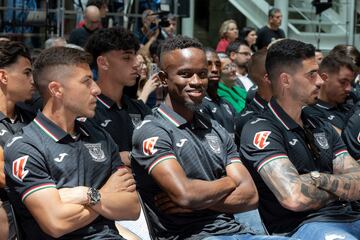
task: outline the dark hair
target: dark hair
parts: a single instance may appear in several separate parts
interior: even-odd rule
[[[242,29],[239,34],[239,38],[241,41],[245,41],[245,39],[248,35],[250,32],[255,31],[256,31],[256,29],[252,27],[246,27],[242,28]]]
[[[302,61],[310,58],[315,56],[315,48],[312,44],[308,44],[297,40],[289,39],[283,39],[273,44],[268,50],[265,62],[265,67],[268,74],[269,74],[269,78],[272,82],[276,80],[281,71],[288,72],[292,72],[296,71],[298,67],[302,66]]]
[[[49,77],[53,74],[48,70],[56,69],[60,66],[72,66],[82,64],[91,64],[92,58],[90,54],[84,51],[73,48],[61,47],[54,47],[47,49],[43,50],[38,56],[36,60],[33,65],[33,73],[34,81],[42,95],[44,96],[45,88],[50,81]]]
[[[173,38],[169,38],[165,40],[161,46],[161,54],[166,53],[164,52],[172,51],[178,49],[183,49],[192,47],[193,48],[197,48],[203,50],[203,45],[196,39],[185,36],[178,35]]]
[[[346,55],[352,58],[354,62],[357,67],[360,67],[360,53],[356,47],[352,45],[350,45],[340,44],[336,46],[328,53],[330,54],[337,53],[341,54]]]
[[[196,39],[185,36],[179,35],[177,35],[173,38],[169,38],[164,41],[161,46],[160,62],[160,66],[164,65],[162,63],[163,55],[168,52],[178,49],[195,48],[199,49],[204,50],[203,45]]]
[[[207,52],[212,53],[213,53],[217,54],[215,50],[216,49],[214,49],[210,47],[205,47],[204,49],[205,53],[209,53]]]
[[[249,47],[249,45],[244,41],[237,40],[235,41],[230,43],[226,50],[226,53],[229,57],[231,53],[232,52],[237,52],[240,46],[244,45]]]
[[[274,13],[281,12],[279,8],[272,7],[274,8],[270,8],[268,12],[268,18],[272,17],[276,14]]]
[[[95,6],[99,8],[99,9],[103,7],[101,6],[103,6],[107,4],[107,0],[89,0],[86,5],[86,7],[91,6]]]
[[[91,35],[86,44],[85,49],[87,51],[93,56],[93,60],[96,62],[97,57],[104,53],[115,50],[132,50],[137,51],[140,47],[139,43],[136,37],[128,30],[124,28],[120,27],[116,27],[114,28],[104,28],[97,31]]]
[[[337,52],[332,52],[334,53],[330,54],[323,59],[320,65],[319,69],[320,73],[324,72],[331,73],[337,73],[339,72],[341,67],[345,67],[352,71],[353,72],[355,72],[356,68],[352,58],[346,54]]]
[[[23,43],[14,41],[0,41],[0,67],[3,68],[8,66],[16,62],[20,56],[29,59],[31,62],[31,58],[30,53],[28,49]]]

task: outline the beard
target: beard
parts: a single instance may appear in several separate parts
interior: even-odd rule
[[[189,102],[185,102],[184,106],[189,110],[189,111],[194,112],[200,109],[200,107],[201,103]]]

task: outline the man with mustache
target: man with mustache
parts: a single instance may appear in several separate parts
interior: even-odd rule
[[[360,198],[360,166],[349,154],[344,144],[335,130],[330,124],[305,113],[303,108],[316,102],[324,81],[318,74],[319,68],[315,58],[315,49],[312,45],[295,40],[285,39],[272,45],[268,50],[265,63],[266,69],[271,85],[273,96],[262,115],[246,123],[241,136],[240,155],[248,168],[259,190],[259,212],[269,232],[273,234],[280,234],[305,239],[360,239],[360,206],[358,202]]]
[[[141,196],[153,230],[153,234],[160,239],[275,239],[270,236],[253,236],[248,229],[234,220],[233,213],[250,210],[256,208],[257,200],[257,191],[249,174],[239,158],[236,147],[228,133],[216,121],[210,120],[196,111],[205,95],[206,87],[208,80],[208,70],[205,53],[201,44],[196,40],[178,35],[165,41],[162,47],[160,62],[161,71],[159,75],[163,85],[167,87],[168,94],[164,102],[135,129],[133,139],[132,164],[138,189]]]
[[[343,54],[339,54],[333,53],[324,58],[319,67],[319,75],[324,80],[324,84],[321,87],[318,101],[313,105],[306,109],[307,112],[312,115],[331,123],[339,134],[345,128],[348,118],[353,114],[351,110],[353,106],[350,104],[346,104],[346,100],[351,92],[353,82],[355,78],[355,66],[352,59],[350,57]]]
[[[94,117],[96,104],[96,96],[100,94],[100,89],[94,81],[89,65],[91,57],[88,53],[76,49],[61,47],[54,47],[43,51],[38,57],[34,64],[34,80],[44,101],[44,109],[39,112],[34,120],[22,129],[22,133],[15,136],[6,143],[4,151],[5,155],[5,170],[8,195],[17,215],[24,239],[124,239],[119,235],[115,226],[114,220],[136,219],[140,211],[134,180],[131,173],[125,168],[119,157],[117,146],[104,130],[89,123],[85,118]]]

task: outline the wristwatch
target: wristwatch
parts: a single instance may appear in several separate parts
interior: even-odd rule
[[[315,186],[318,187],[320,186],[321,181],[320,177],[320,173],[317,171],[311,171],[310,174],[310,176],[313,181]]]
[[[90,187],[88,190],[87,194],[88,198],[88,205],[91,205],[92,206],[98,203],[98,201],[99,203],[101,199],[101,195],[99,191],[100,190],[98,190],[94,188]]]

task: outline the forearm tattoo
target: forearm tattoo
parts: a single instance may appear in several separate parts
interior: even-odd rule
[[[268,163],[260,170],[260,174],[264,181],[280,202],[284,201],[287,199],[293,199],[299,207],[298,208],[304,211],[311,209],[316,209],[320,208],[325,205],[330,201],[334,199],[333,195],[321,189],[317,188],[313,185],[309,176],[307,177],[301,178],[298,172],[294,166],[288,158],[283,158]],[[298,196],[295,199],[294,196]]]

